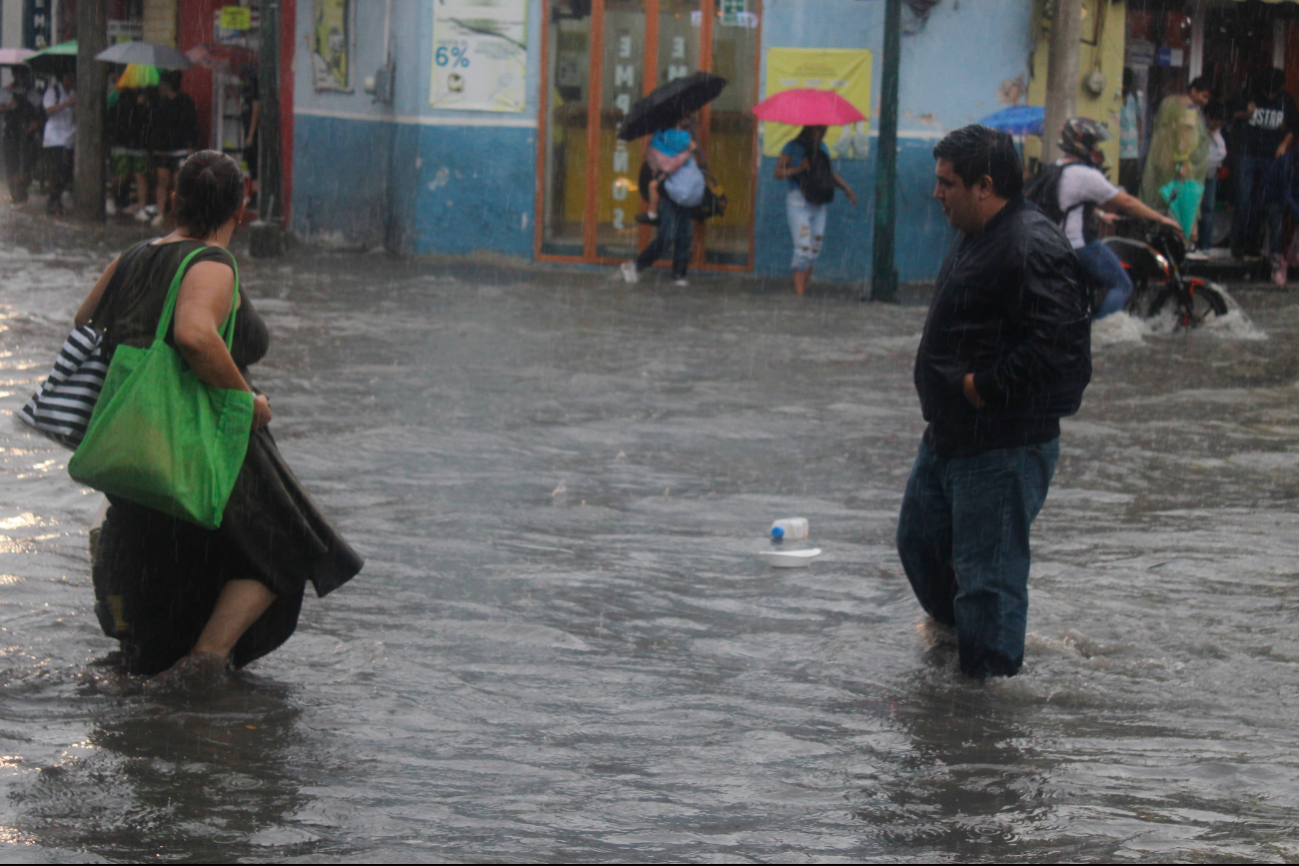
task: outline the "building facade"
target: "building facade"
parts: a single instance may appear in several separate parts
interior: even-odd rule
[[[870,270],[883,3],[876,0],[528,0],[512,6],[524,16],[513,31],[502,21],[495,36],[513,43],[507,59],[459,31],[428,0],[298,0],[294,68],[292,230],[309,239],[357,247],[385,247],[406,254],[502,253],[528,260],[609,263],[626,259],[649,235],[634,222],[642,142],[619,143],[616,131],[625,108],[658,84],[700,68],[725,76],[730,83],[697,124],[711,172],[727,191],[728,213],[698,232],[695,266],[774,275],[788,272],[791,247],[784,206],[786,185],[773,179],[778,131],[754,122],[750,108],[783,82],[815,86],[817,63],[824,61],[825,81],[846,75],[865,88],[870,127],[835,130],[836,169],[860,194],[858,207],[838,198],[832,207],[818,276],[839,281],[861,281]],[[947,131],[1025,99],[1034,37],[1031,4],[1021,1],[908,0],[904,16],[898,185],[898,268],[903,281],[933,277],[950,231],[932,200],[933,143]],[[482,56],[494,63],[487,86],[472,77]]]

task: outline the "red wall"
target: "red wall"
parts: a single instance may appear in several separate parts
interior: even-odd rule
[[[177,46],[182,52],[214,40],[214,20],[216,12],[227,3],[220,0],[187,0],[179,5],[177,36]],[[212,93],[213,77],[211,71],[199,65],[185,71],[183,88],[194,100],[198,110],[201,144],[205,147],[211,147],[211,119],[213,107]]]
[[[280,48],[281,138],[283,193],[282,212],[287,219],[292,187],[293,116],[293,56],[296,40],[296,0],[280,0],[281,42]],[[213,40],[216,13],[223,5],[229,5],[229,0],[185,0],[179,4],[178,49],[185,51]],[[211,146],[212,95],[213,77],[209,70],[199,65],[185,71],[183,90],[194,99],[198,112],[202,145]]]

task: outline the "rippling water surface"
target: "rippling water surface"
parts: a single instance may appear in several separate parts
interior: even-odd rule
[[[596,275],[313,253],[243,266],[245,283],[273,330],[272,354],[253,372],[275,402],[277,434],[287,457],[369,563],[360,578],[324,601],[308,598],[299,632],[285,647],[213,694],[155,699],[98,662],[114,648],[94,620],[85,535],[100,498],[66,478],[67,453],[4,422],[0,434],[0,848],[4,860],[766,860],[1296,860],[1299,550],[1298,294],[1240,290],[1234,320],[1212,331],[1170,335],[1157,324],[1118,321],[1097,334],[1096,375],[1081,415],[1065,423],[1061,466],[1035,532],[1029,648],[1023,676],[980,686],[958,679],[952,650],[924,628],[892,546],[897,507],[922,424],[909,376],[924,309],[869,306],[832,293],[799,301],[780,287],[697,277],[686,291],[647,281],[632,289]],[[120,238],[67,230],[43,241],[42,222],[7,213],[0,223],[0,410],[14,411],[45,374],[78,302]],[[766,569],[756,555],[771,519],[806,515],[825,557],[804,570]]]

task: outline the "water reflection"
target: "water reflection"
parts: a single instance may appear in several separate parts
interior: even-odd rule
[[[201,694],[149,697],[140,694],[140,683],[92,666],[80,690],[80,700],[98,705],[87,740],[64,749],[55,761],[31,774],[25,785],[11,793],[15,829],[41,839],[43,845],[86,850],[109,858],[138,859],[145,851],[154,856],[212,862],[276,851],[277,855],[311,853],[317,838],[300,830],[281,829],[285,816],[299,811],[306,801],[292,755],[301,751],[300,711],[295,705],[289,688],[265,678],[243,674],[230,684]]]

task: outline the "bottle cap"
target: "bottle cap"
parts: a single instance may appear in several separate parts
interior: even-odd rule
[[[782,539],[785,534],[785,529],[782,527],[777,526],[772,528],[771,533],[772,537],[777,540]]]

